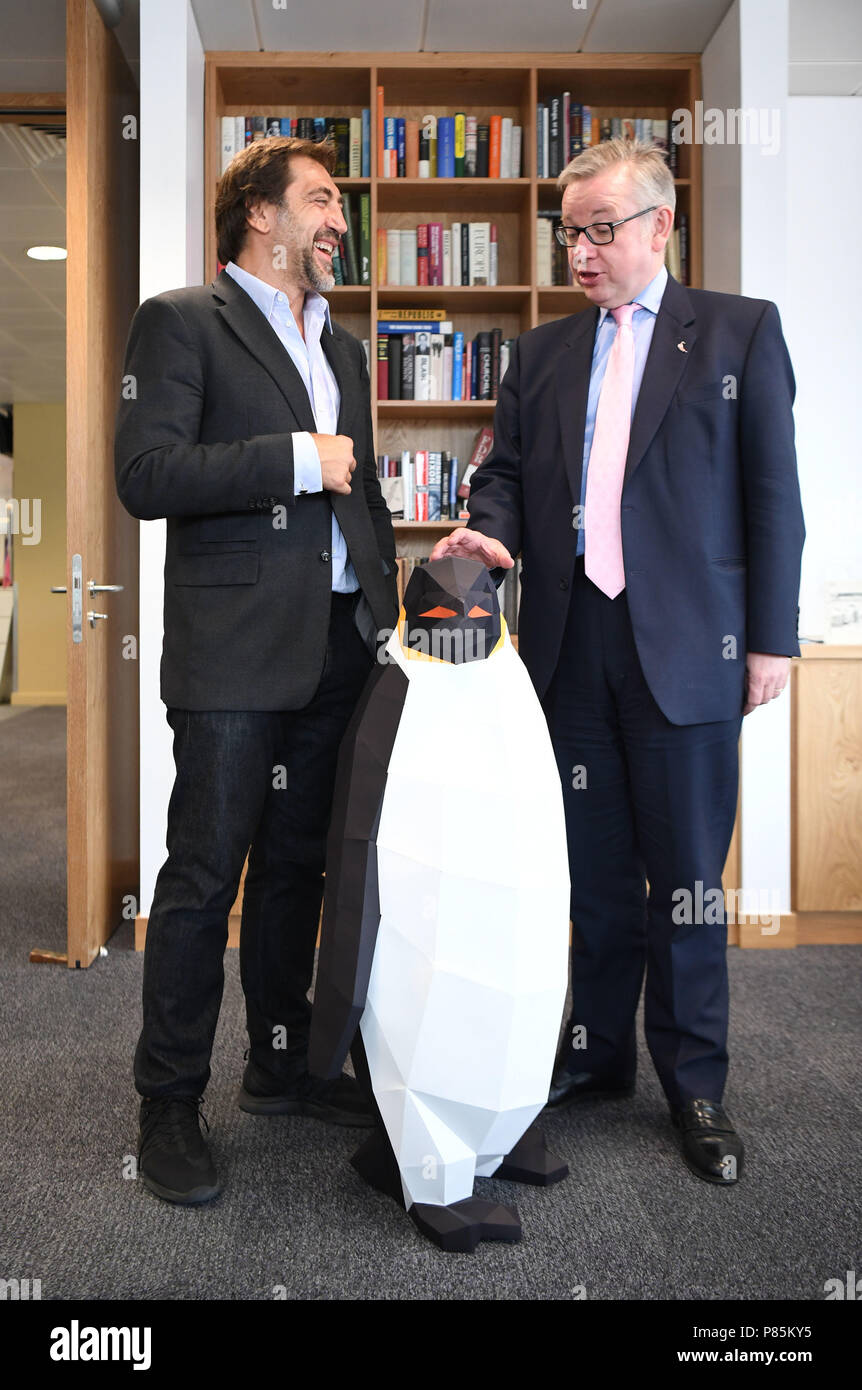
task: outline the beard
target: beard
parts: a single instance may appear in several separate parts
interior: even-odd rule
[[[333,289],[336,283],[333,271],[324,269],[316,260],[313,242],[302,246],[299,239],[305,234],[296,218],[283,203],[279,212],[276,229],[277,243],[285,248],[290,262],[289,271],[296,284],[302,289],[323,292]]]

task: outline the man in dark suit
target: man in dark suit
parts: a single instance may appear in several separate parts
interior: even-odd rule
[[[131,328],[124,378],[133,385],[118,414],[115,470],[120,499],[138,519],[168,518],[161,692],[173,732],[176,776],[168,813],[167,859],[159,874],[148,922],[143,989],[143,1026],[134,1063],[141,1104],[140,1175],[153,1192],[177,1203],[205,1202],[219,1191],[215,1167],[199,1126],[200,1099],[209,1078],[211,1048],[221,1000],[228,916],[250,846],[241,925],[240,960],[250,1044],[239,1105],[254,1114],[306,1114],[348,1125],[370,1124],[370,1112],[351,1077],[320,1084],[306,1072],[310,987],[322,894],[324,857],[338,745],[373,662],[374,634],[393,625],[397,613],[394,536],[376,476],[367,366],[362,345],[332,321],[321,293],[333,287],[332,257],[345,226],[331,146],[281,138],[257,142],[236,156],[221,179],[215,208],[221,272],[212,285],[163,293],[141,304]]]
[[[682,1140],[683,1158],[699,1177],[732,1184],[742,1170],[743,1144],[721,1104],[727,1071],[728,986],[721,876],[734,823],[738,778],[737,747],[742,715],[780,694],[797,647],[797,603],[803,531],[791,412],[795,385],[775,306],[769,302],[682,288],[664,269],[664,249],[673,224],[675,189],[663,158],[648,146],[610,140],[573,159],[560,178],[563,220],[558,233],[590,309],[520,336],[499,394],[492,453],[473,477],[469,527],[439,543],[432,555],[471,553],[502,574],[520,551],[523,560],[520,650],[545,707],[564,791],[572,889],[572,1011],[553,1077],[550,1105],[632,1094],[636,1065],[635,1014],[645,975],[645,1037]]]

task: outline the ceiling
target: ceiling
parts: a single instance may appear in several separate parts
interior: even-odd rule
[[[226,50],[485,51],[527,52],[703,51],[733,0],[531,0],[371,0],[363,5],[354,0],[280,0],[191,0],[205,49]],[[61,152],[35,157],[9,128],[0,124],[0,401],[61,399],[65,390],[65,271],[63,263],[37,263],[23,254],[33,242],[65,243],[65,159]],[[790,0],[789,91],[794,95],[862,95],[862,0]],[[0,92],[65,92],[65,0],[40,0],[35,4],[16,4],[3,18],[3,46],[0,52]],[[140,0],[123,0],[123,17],[114,31],[136,77]]]

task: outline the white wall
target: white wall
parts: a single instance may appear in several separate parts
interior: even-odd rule
[[[140,299],[145,299],[166,290],[203,281],[204,54],[189,0],[140,0],[141,161],[140,182]],[[172,738],[159,692],[159,670],[163,631],[165,522],[141,522],[140,547],[140,775],[141,875],[139,912],[149,914],[157,872],[165,860],[167,806],[173,782]]]
[[[825,636],[824,591],[828,581],[862,581],[862,541],[859,536],[862,507],[862,395],[860,388],[860,342],[862,338],[862,278],[859,267],[862,238],[862,181],[859,176],[862,141],[862,99],[848,97],[794,97],[789,99],[788,122],[789,173],[786,230],[788,290],[784,324],[797,381],[796,422],[800,477],[807,530],[800,602],[800,632],[807,637]],[[819,235],[810,221],[815,207],[821,214],[820,226],[829,231]]]

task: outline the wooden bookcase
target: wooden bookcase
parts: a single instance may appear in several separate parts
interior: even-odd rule
[[[443,308],[468,339],[482,329],[499,326],[504,339],[587,306],[584,294],[569,287],[536,286],[536,218],[539,210],[560,207],[555,180],[536,178],[536,103],[566,90],[602,115],[670,117],[677,107],[692,109],[701,95],[700,55],[663,54],[317,53],[209,52],[206,57],[205,185],[207,278],[215,276],[214,199],[220,171],[221,116],[230,115],[309,116],[331,114],[359,116],[363,107],[371,109],[371,178],[338,180],[340,187],[371,194],[372,285],[336,287],[329,295],[333,315],[351,332],[374,343],[378,308],[413,306]],[[420,117],[429,110],[440,116],[463,111],[485,118],[492,114],[508,115],[523,128],[522,177],[515,179],[397,179],[377,177],[376,110],[378,84],[383,86],[386,114]],[[377,284],[376,229],[412,226],[431,219],[444,223],[472,219],[498,223],[500,283],[494,287],[389,287]],[[378,401],[374,370],[370,372],[376,452],[392,454],[423,447],[451,451],[465,465],[476,430],[493,416],[493,402]],[[678,208],[688,215],[690,282],[699,287],[702,275],[701,186],[700,146],[679,146]],[[439,535],[459,523],[394,523],[399,554],[427,554]]]

